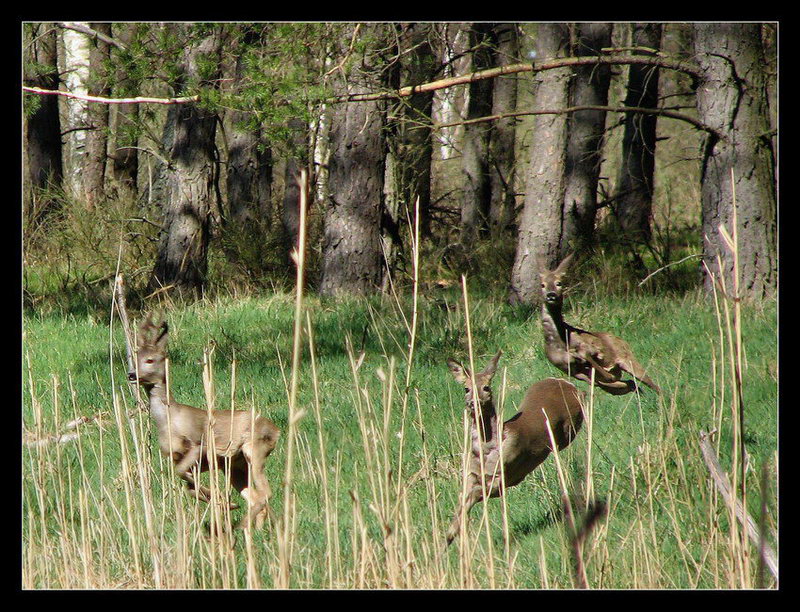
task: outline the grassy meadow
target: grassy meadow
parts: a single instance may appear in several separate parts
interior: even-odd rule
[[[266,467],[277,522],[260,530],[231,532],[227,527],[243,514],[244,502],[218,475],[202,477],[222,500],[229,497],[243,506],[235,511],[192,499],[159,452],[151,419],[126,379],[124,341],[119,319],[111,317],[111,289],[107,309],[27,312],[23,322],[22,588],[575,588],[577,555],[581,558],[590,589],[694,589],[775,587],[775,582],[713,484],[699,448],[699,431],[717,430],[711,439],[725,471],[735,477],[733,357],[741,334],[747,510],[772,536],[777,526],[777,319],[775,302],[742,306],[740,323],[735,325],[733,305],[693,290],[653,293],[648,285],[615,293],[586,277],[566,298],[565,316],[571,324],[624,336],[663,392],[660,397],[647,390],[618,397],[587,390],[586,423],[573,444],[548,460],[505,496],[474,506],[462,535],[443,553],[444,536],[461,490],[468,435],[463,393],[444,365],[449,355],[480,368],[499,349],[504,350],[493,391],[505,419],[513,415],[530,383],[562,374],[545,360],[539,311],[507,305],[503,295],[467,278],[467,302],[457,281],[445,287],[422,283],[416,301],[410,287],[382,297],[330,301],[307,295],[300,316],[303,331],[299,367],[292,372],[293,329],[296,315],[294,293],[214,298],[169,308],[169,391],[178,401],[201,407],[254,410],[276,422],[283,434]],[[578,547],[573,545],[573,529],[592,500],[603,500],[606,509]],[[290,403],[293,374],[297,385],[296,402]]]

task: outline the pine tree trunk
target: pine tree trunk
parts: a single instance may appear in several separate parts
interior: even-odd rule
[[[776,200],[775,158],[771,139],[764,52],[761,37],[761,25],[753,23],[731,23],[727,24],[696,24],[695,29],[695,53],[703,75],[696,93],[699,119],[717,131],[721,138],[710,135],[707,140],[703,163],[701,196],[702,202],[703,255],[706,266],[717,277],[722,276],[728,291],[732,293],[734,285],[734,259],[718,232],[721,224],[732,234],[735,192],[739,254],[740,296],[758,299],[774,293],[777,285]],[[705,288],[711,292],[713,280],[704,270]],[[722,261],[722,270],[717,264],[718,255]]]
[[[86,154],[84,160],[83,177],[86,208],[93,210],[99,201],[105,196],[105,173],[107,157],[107,149],[109,118],[109,108],[107,104],[95,103],[87,105],[88,130],[86,136]],[[91,40],[91,46],[89,54],[89,76],[87,87],[89,95],[107,97],[111,94],[110,79],[107,73],[110,56],[110,45],[97,37]],[[111,23],[89,23],[90,27],[101,34],[111,36]]]
[[[54,200],[46,195],[48,188],[59,188],[63,177],[61,131],[57,96],[43,96],[31,93],[23,98],[26,112],[30,104],[36,109],[31,113],[24,113],[25,172],[23,185],[25,192],[23,200],[26,208],[26,220],[30,223],[36,223],[53,208]],[[59,82],[57,62],[57,36],[54,23],[34,23],[24,25],[23,47],[24,51],[23,80],[26,85],[52,90],[58,89]]]
[[[479,234],[488,229],[491,188],[488,162],[490,123],[486,122],[465,125],[462,143],[462,169],[464,181],[463,197],[461,211],[461,242],[468,250]],[[493,43],[493,24],[483,23],[474,23],[470,30],[470,46],[473,50],[472,57],[472,72],[491,68],[494,62]],[[466,119],[471,119],[491,114],[493,83],[492,79],[481,79],[468,84],[469,94]]]
[[[625,118],[621,164],[617,181],[615,204],[613,208],[625,239],[635,243],[650,242],[657,119],[655,114],[628,113]],[[625,105],[647,108],[657,108],[659,91],[659,68],[630,65]],[[632,24],[631,45],[659,50],[661,46],[662,24]]]
[[[384,127],[385,103],[381,101],[335,104],[332,109],[330,136],[331,150],[329,165],[329,202],[325,215],[322,272],[320,291],[321,295],[352,294],[367,294],[380,290],[383,274],[383,258],[381,244],[381,231],[384,206],[383,199],[385,154]],[[375,51],[385,43],[381,25],[362,26],[361,35],[374,37],[375,41],[357,57],[352,58],[351,69],[347,74],[338,74],[334,81],[335,95],[378,90],[384,86],[383,66]],[[349,41],[352,35],[352,25],[342,38]]]
[[[588,110],[571,113],[568,120],[568,142],[563,214],[563,234],[561,238],[561,257],[592,242],[596,215],[597,187],[602,157],[602,148],[606,117],[606,111]],[[577,67],[571,83],[570,106],[607,106],[610,78],[610,67],[606,65]],[[611,44],[612,23],[593,24],[574,24],[575,36],[574,56],[595,56]]]
[[[137,149],[138,137],[139,104],[125,104],[115,106],[113,118],[112,143],[111,157],[112,161],[112,175],[118,189],[123,192],[135,197],[138,190],[137,182],[139,162]],[[120,97],[128,97],[140,95],[140,83],[134,81],[125,69],[119,69],[117,73],[114,86],[115,90],[114,95]],[[138,25],[133,23],[123,23],[113,25],[114,37],[127,46],[131,46],[135,39]]]
[[[158,257],[150,282],[150,291],[168,287],[182,294],[190,292],[201,293],[206,280],[208,247],[211,211],[215,208],[213,183],[215,166],[214,145],[217,118],[215,114],[194,103],[171,106],[170,113],[174,126],[174,135],[170,151],[171,167],[168,171],[164,229],[159,247]],[[190,43],[184,53],[181,69],[181,79],[195,79],[199,77],[198,63],[202,57],[219,63],[220,39],[218,34],[212,34],[197,43]],[[216,80],[219,74],[212,74],[211,79]]]
[[[539,261],[551,266],[561,257],[562,213],[564,200],[566,153],[568,141],[567,115],[562,114],[536,115],[533,124],[533,136],[529,147],[530,155],[526,179],[524,206],[520,219],[515,260],[512,272],[510,299],[512,303],[536,303],[539,292]],[[560,109],[568,106],[570,81],[573,74],[569,68],[559,68],[536,73],[533,79],[534,96],[531,110]],[[569,30],[566,24],[539,24],[536,42],[536,63],[567,56],[569,49]]]
[[[514,220],[515,200],[514,178],[515,158],[515,139],[516,121],[513,117],[493,121],[490,136],[490,188],[491,192],[489,217],[491,225],[499,232],[503,233]],[[516,23],[498,24],[495,30],[497,49],[495,65],[500,66],[509,65],[518,62],[519,48],[519,35]],[[510,113],[516,111],[517,91],[517,75],[500,76],[494,80],[492,108],[491,115]]]

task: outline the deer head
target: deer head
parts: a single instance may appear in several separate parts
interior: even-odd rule
[[[491,385],[492,379],[496,371],[499,358],[502,354],[502,351],[498,351],[498,353],[493,357],[482,371],[474,375],[475,390],[477,388],[477,405],[481,408],[492,405],[492,392]],[[466,404],[468,409],[472,408],[476,405],[474,401],[475,397],[473,386],[473,378],[468,370],[461,363],[451,358],[447,360],[447,364],[454,378],[464,386]]]
[[[564,258],[556,268],[552,270],[547,270],[545,266],[540,265],[540,273],[542,298],[546,304],[561,305],[563,295],[562,278],[568,269],[575,253],[572,253]]]
[[[158,324],[154,323],[150,313],[140,327],[138,337],[136,361],[137,369],[129,372],[128,377],[130,381],[136,381],[138,372],[138,382],[146,385],[159,383],[164,381],[165,375],[166,346],[168,337],[168,326],[165,320]]]

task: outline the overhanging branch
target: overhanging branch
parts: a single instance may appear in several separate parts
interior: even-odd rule
[[[90,102],[110,104],[140,104],[145,103],[171,105],[172,104],[182,104],[196,102],[200,99],[198,95],[185,97],[164,98],[144,97],[122,98],[112,98],[73,93],[60,90],[51,90],[27,86],[22,86],[23,91],[45,95],[58,95],[69,98]]]
[[[431,129],[439,129],[461,125],[465,125],[487,121],[491,121],[513,117],[536,115],[557,114],[567,114],[582,111],[592,110],[610,112],[627,112],[653,114],[687,122],[699,129],[717,136],[720,139],[724,139],[722,135],[713,128],[691,116],[673,111],[664,109],[641,107],[587,105],[569,107],[562,109],[527,111],[504,113],[447,123],[431,125]]]
[[[514,64],[475,72],[412,86],[403,87],[398,90],[344,95],[328,100],[332,103],[368,101],[405,97],[415,94],[433,91],[489,78],[525,72],[539,72],[553,69],[576,66],[605,64],[610,65],[646,65],[685,73],[698,80],[701,76],[698,68],[688,61],[658,56],[640,56],[610,55],[604,56],[566,57],[535,64],[526,63]]]

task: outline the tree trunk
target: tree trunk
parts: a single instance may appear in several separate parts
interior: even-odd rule
[[[634,243],[649,242],[651,237],[652,199],[653,195],[657,118],[655,114],[626,113],[622,149],[622,159],[617,181],[615,205],[613,207],[620,227],[626,239]],[[658,108],[659,72],[657,67],[630,65],[625,106],[634,106],[648,108]],[[662,24],[632,24],[631,45],[659,50],[661,46]]]
[[[568,137],[567,115],[536,115],[533,122],[533,135],[529,148],[530,156],[526,179],[524,206],[520,219],[515,259],[512,271],[510,298],[512,303],[536,303],[539,292],[538,266],[540,261],[549,266],[561,259],[562,213],[564,198],[566,153]],[[571,71],[568,67],[538,72],[533,76],[534,96],[531,110],[560,109],[568,106]],[[567,56],[569,45],[569,30],[566,24],[539,24],[536,42],[536,62],[542,62]]]
[[[86,136],[86,151],[83,170],[83,182],[87,208],[92,211],[98,202],[105,196],[105,172],[107,157],[107,149],[109,118],[109,108],[107,104],[93,103],[87,107],[88,130]],[[89,95],[108,97],[111,92],[110,79],[107,73],[110,59],[110,45],[100,39],[91,39],[89,57],[89,68],[90,72],[87,87]],[[90,23],[89,26],[100,34],[111,35],[111,23]]]
[[[36,223],[51,210],[55,202],[47,193],[48,189],[60,187],[63,175],[61,133],[57,96],[44,96],[33,94],[24,96],[25,173],[24,178],[26,218],[29,223]],[[24,52],[23,77],[25,85],[53,90],[58,89],[59,82],[57,62],[57,36],[54,24],[48,23],[25,24],[23,44]],[[35,110],[28,112],[30,105]]]
[[[587,110],[570,113],[568,120],[568,140],[563,215],[563,231],[560,256],[565,256],[568,251],[578,249],[592,242],[596,215],[597,187],[602,156],[602,148],[606,117],[606,111]],[[610,66],[606,65],[576,67],[571,81],[570,106],[607,106],[610,78]],[[574,24],[575,40],[574,56],[598,56],[602,48],[609,47],[611,43],[612,23],[593,24]]]
[[[112,175],[119,191],[135,197],[137,193],[138,163],[138,138],[139,104],[134,104],[116,105],[113,116],[112,145]],[[117,70],[114,96],[127,97],[139,95],[140,83],[133,80],[127,71],[123,68]],[[133,23],[113,24],[114,37],[130,48],[136,37],[138,25]]]
[[[190,291],[201,294],[206,280],[210,217],[214,204],[215,191],[213,185],[215,163],[214,146],[217,119],[215,114],[195,104],[172,105],[170,113],[174,126],[174,135],[170,151],[171,167],[168,172],[164,227],[156,263],[149,286],[151,291],[164,287],[175,288],[181,295]],[[184,81],[192,81],[200,78],[199,64],[210,60],[219,66],[220,37],[215,32],[198,42],[190,42],[184,52],[177,91]],[[209,77],[209,81],[216,81],[219,76],[218,71]]]
[[[740,296],[758,299],[774,293],[777,283],[776,222],[776,188],[775,161],[771,138],[764,55],[760,23],[732,23],[728,24],[696,24],[695,29],[695,52],[702,74],[697,93],[698,118],[717,131],[721,138],[711,135],[707,138],[703,163],[701,195],[702,201],[703,255],[706,266],[716,277],[723,276],[728,291],[732,293],[734,284],[734,259],[721,238],[718,227],[722,224],[733,235],[733,213],[735,192],[739,254]],[[706,290],[712,291],[712,278],[703,270]],[[717,256],[722,258],[722,270],[717,266]]]
[[[384,101],[369,101],[365,102],[335,104],[332,109],[331,124],[331,153],[329,165],[329,204],[325,215],[322,272],[320,294],[333,295],[342,293],[367,294],[380,289],[383,273],[383,262],[381,239],[385,153],[384,128]],[[351,68],[347,74],[337,74],[334,78],[334,95],[343,95],[356,92],[377,90],[384,86],[383,65],[374,50],[384,46],[383,25],[371,25],[361,27],[362,37],[371,35],[377,40],[356,57],[351,56]],[[342,39],[351,40],[354,26],[350,26]]]
[[[503,233],[514,220],[515,200],[514,178],[515,158],[515,141],[516,119],[509,117],[493,122],[490,137],[490,223],[499,232]],[[496,25],[495,32],[497,48],[495,65],[500,67],[518,62],[519,48],[519,32],[516,24],[506,23]],[[510,113],[516,111],[517,93],[517,75],[500,76],[494,80],[492,107],[491,115]]]
[[[464,181],[463,197],[461,211],[461,242],[468,250],[479,234],[488,229],[491,188],[488,154],[491,124],[486,122],[465,125],[462,143],[462,169]],[[492,67],[494,62],[493,43],[493,24],[485,23],[473,23],[469,31],[472,54],[472,72],[479,71]],[[471,119],[491,114],[493,79],[483,79],[469,83],[466,119]]]
[[[288,125],[291,135],[290,144],[291,150],[286,160],[284,175],[284,193],[282,205],[282,215],[281,219],[283,228],[285,245],[285,252],[289,262],[291,253],[298,243],[300,227],[300,188],[298,182],[301,169],[308,166],[309,147],[308,142],[308,126],[305,121],[298,119],[290,119]]]
[[[396,157],[399,163],[399,180],[401,199],[410,209],[413,224],[415,201],[419,197],[420,232],[423,237],[430,236],[430,217],[429,213],[432,151],[431,116],[433,100],[433,91],[414,95],[402,100],[397,137]],[[402,86],[421,84],[433,80],[437,67],[431,43],[433,24],[412,23],[405,25],[402,34],[400,52],[408,51],[402,55],[400,82]]]
[[[81,200],[85,198],[83,175],[85,163],[89,103],[83,100],[67,98],[63,102],[64,111],[63,115],[64,145],[63,155],[65,183],[70,193]],[[91,43],[86,34],[63,28],[61,35],[63,46],[63,64],[60,68],[66,90],[71,93],[83,95],[88,94],[87,85],[89,74],[89,58]]]

